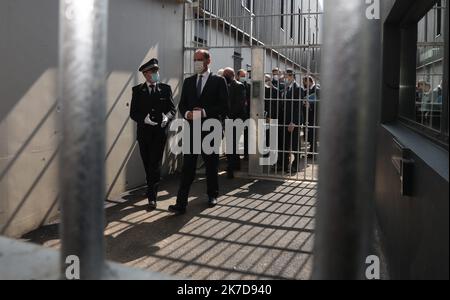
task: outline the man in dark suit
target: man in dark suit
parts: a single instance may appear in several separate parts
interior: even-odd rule
[[[194,55],[194,64],[196,75],[188,78],[184,81],[179,107],[180,114],[190,123],[190,129],[191,149],[193,146],[193,127],[194,119],[200,119],[202,124],[209,119],[215,119],[221,121],[226,117],[227,113],[228,90],[226,82],[224,78],[211,73],[209,66],[211,62],[211,58],[210,53],[206,50],[197,50]],[[181,214],[185,213],[188,202],[188,198],[191,186],[195,178],[198,154],[193,154],[192,148],[190,153],[185,153],[184,157],[181,182],[176,205],[170,206],[169,210],[174,213]],[[209,199],[209,206],[214,207],[217,203],[217,199],[219,192],[218,173],[219,157],[219,153],[207,154],[202,150],[202,156],[205,163],[207,179],[207,192]],[[202,141],[210,132],[195,133],[201,135]],[[216,147],[219,145],[212,145]]]
[[[158,60],[152,59],[138,70],[144,74],[146,82],[133,88],[133,94],[131,103],[130,116],[137,124],[137,138],[144,167],[146,173],[147,189],[147,193],[150,209],[156,209],[158,188],[160,181],[162,159],[167,139],[167,127],[169,123],[175,116],[176,112],[173,100],[172,91],[170,86],[160,82]]]
[[[229,94],[228,103],[228,118],[234,121],[241,120],[245,122],[248,118],[246,110],[246,88],[244,84],[237,81],[235,75],[235,71],[231,68],[226,68],[223,75],[227,81]],[[234,129],[232,141],[227,141],[227,143],[232,143],[233,147],[233,153],[227,153],[228,164],[227,175],[229,179],[234,179],[234,171],[241,169],[240,154],[239,156],[238,147],[239,143],[242,133]]]
[[[299,127],[301,123],[301,102],[302,90],[300,86],[296,81],[296,75],[292,69],[288,69],[286,72],[287,81],[286,82],[284,100],[285,114],[284,123],[285,127],[284,136],[284,143],[282,159],[281,161],[284,165],[287,174],[293,174],[298,172],[298,163],[300,162],[298,150],[299,152],[300,132]],[[294,159],[290,165],[289,162],[290,153],[294,154]]]

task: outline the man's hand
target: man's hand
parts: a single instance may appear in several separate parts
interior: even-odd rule
[[[169,119],[163,112],[162,114],[162,119],[161,128],[165,128],[167,125],[169,121]]]
[[[295,124],[291,123],[288,127],[288,132],[291,133],[295,130],[296,126]]]
[[[145,124],[152,126],[156,126],[159,125],[155,122],[151,121],[150,116],[149,114],[148,114],[144,121]]]

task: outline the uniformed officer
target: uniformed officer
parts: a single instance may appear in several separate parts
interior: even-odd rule
[[[176,112],[173,100],[172,90],[169,85],[161,83],[160,80],[158,60],[154,58],[147,63],[140,67],[139,71],[144,75],[146,82],[133,88],[133,94],[131,104],[130,116],[137,124],[137,138],[144,167],[146,173],[147,187],[147,193],[150,209],[157,209],[157,196],[160,180],[162,159],[167,139],[167,128],[170,122],[174,119]]]

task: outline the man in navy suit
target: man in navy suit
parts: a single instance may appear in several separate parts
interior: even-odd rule
[[[195,75],[186,79],[183,85],[179,108],[181,115],[189,122],[191,131],[190,140],[190,144],[192,149],[194,136],[193,127],[194,119],[198,117],[202,123],[209,119],[215,119],[221,121],[227,116],[228,102],[228,95],[227,84],[224,78],[211,73],[209,66],[211,63],[211,58],[210,53],[206,50],[198,50],[194,55]],[[170,206],[169,210],[174,213],[181,214],[185,213],[188,202],[188,198],[191,186],[195,178],[198,154],[194,154],[191,148],[191,153],[185,153],[184,157],[181,182],[176,205]],[[217,200],[219,193],[218,171],[219,159],[219,153],[207,154],[202,150],[202,157],[205,163],[207,179],[207,192],[209,200],[208,202],[210,207],[217,205]],[[202,141],[210,132],[195,133],[202,137]],[[213,145],[216,149],[218,145]]]
[[[137,124],[137,138],[144,167],[146,173],[147,185],[147,193],[150,209],[157,209],[157,196],[160,177],[162,160],[167,138],[167,127],[170,121],[175,117],[176,111],[173,101],[172,90],[170,86],[160,82],[158,60],[153,59],[142,66],[139,70],[146,77],[146,82],[133,88],[133,94],[131,103],[130,116]]]

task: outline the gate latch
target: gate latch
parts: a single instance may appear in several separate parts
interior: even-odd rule
[[[414,182],[413,184],[414,174],[414,160],[410,159],[411,155],[411,150],[403,146],[400,142],[394,139],[394,146],[398,152],[392,157],[392,162],[397,172],[400,177],[401,187],[401,196],[413,196]]]

